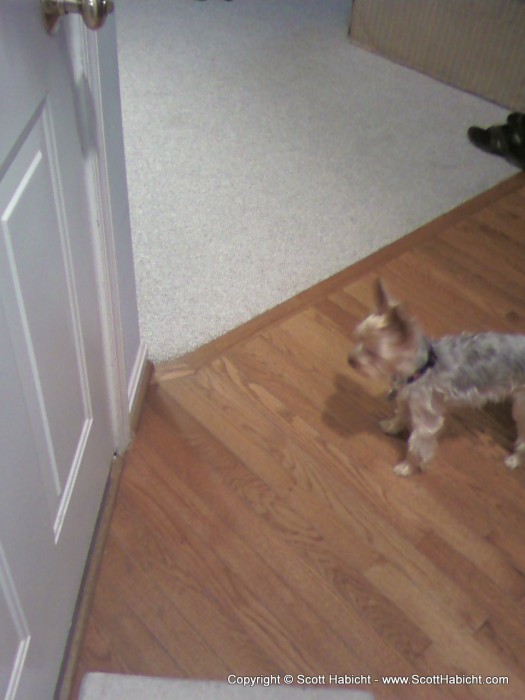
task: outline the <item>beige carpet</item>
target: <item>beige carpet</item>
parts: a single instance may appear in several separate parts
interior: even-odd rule
[[[465,133],[470,125],[486,126],[505,119],[508,111],[352,46],[347,38],[351,0],[149,0],[124,0],[116,8],[126,151],[141,333],[153,361],[169,360],[219,335],[339,271],[517,172],[501,159],[481,153],[470,144]]]
[[[80,700],[189,700],[194,698],[198,700],[373,700],[374,696],[370,691],[335,689],[328,676],[324,678],[325,685],[290,687],[285,685],[283,677],[280,677],[280,684],[275,683],[265,686],[260,684],[252,686],[236,683],[153,678],[95,673],[85,675],[80,694]]]

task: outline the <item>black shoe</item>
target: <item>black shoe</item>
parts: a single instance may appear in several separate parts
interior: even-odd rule
[[[506,124],[501,126],[493,126],[487,129],[483,129],[479,127],[475,126],[469,128],[467,134],[471,143],[485,152],[500,155],[506,155],[509,150],[509,146],[512,136],[512,128]]]
[[[518,113],[514,113],[510,115],[506,124],[493,126],[487,129],[483,129],[475,126],[469,128],[467,133],[470,141],[477,147],[485,152],[502,156],[513,164],[525,170],[525,116]]]
[[[521,131],[525,136],[525,113],[513,112],[507,118],[507,123],[515,130]]]

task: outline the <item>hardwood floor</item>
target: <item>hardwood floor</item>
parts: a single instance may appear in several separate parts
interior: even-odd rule
[[[525,332],[525,174],[521,174],[271,312],[175,363],[158,368],[152,380],[135,442],[127,455],[77,672],[77,682],[87,670],[226,680],[229,675],[327,675],[371,676],[371,685],[360,686],[381,698],[512,698],[525,698],[525,470],[507,471],[502,460],[512,445],[514,430],[508,405],[451,415],[428,473],[404,480],[391,471],[403,451],[402,441],[382,435],[376,424],[390,411],[383,388],[356,377],[345,364],[351,330],[372,306],[372,281],[380,274],[396,297],[405,299],[431,336],[475,329]],[[464,683],[394,686],[381,682],[383,676],[409,676],[428,677],[436,675],[465,676]],[[508,685],[476,684],[476,676],[508,677]]]

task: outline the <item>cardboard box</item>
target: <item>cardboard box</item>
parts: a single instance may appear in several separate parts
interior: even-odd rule
[[[510,109],[525,112],[525,0],[354,0],[351,17],[350,38],[355,44],[442,81],[495,102]]]

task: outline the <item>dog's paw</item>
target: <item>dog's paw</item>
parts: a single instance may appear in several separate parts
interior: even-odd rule
[[[379,425],[382,432],[388,435],[395,436],[403,431],[404,427],[400,425],[396,418],[392,418],[390,419],[386,419],[379,422]]]
[[[415,474],[418,470],[417,466],[411,465],[407,460],[396,465],[393,470],[395,474],[400,476],[407,477]]]
[[[505,458],[504,462],[507,467],[512,470],[516,468],[521,466],[523,463],[524,455],[512,454]]]

